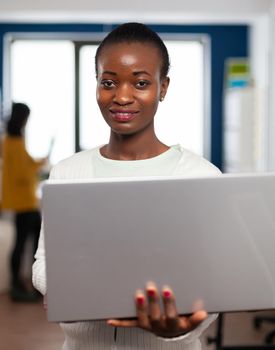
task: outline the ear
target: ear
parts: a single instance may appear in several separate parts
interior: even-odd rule
[[[164,99],[167,92],[170,81],[170,78],[168,77],[164,77],[166,78],[163,78],[161,82],[160,97],[160,101],[164,101],[162,100]]]

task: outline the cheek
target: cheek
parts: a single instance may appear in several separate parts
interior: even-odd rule
[[[148,106],[148,113],[152,116],[150,117],[154,117],[157,111],[158,107],[158,101],[155,101],[153,104],[152,102],[150,106]]]
[[[98,105],[103,107],[106,103],[108,103],[109,100],[108,93],[105,92],[107,91],[103,91],[99,89],[98,89],[96,93],[96,97]]]
[[[97,88],[96,93],[96,99],[99,106],[101,99],[101,94],[99,90]]]
[[[140,102],[149,107],[152,106],[152,109],[157,103],[158,105],[159,95],[156,90],[155,88],[154,90],[150,91],[143,91],[139,96]]]

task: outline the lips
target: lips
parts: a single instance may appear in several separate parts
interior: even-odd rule
[[[129,110],[110,110],[112,116],[114,120],[121,122],[126,122],[130,121],[136,117],[138,112],[137,111]]]

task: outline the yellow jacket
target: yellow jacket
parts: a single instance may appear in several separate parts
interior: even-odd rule
[[[38,175],[38,171],[44,161],[35,161],[27,152],[25,146],[23,137],[11,136],[5,136],[2,145],[3,170],[2,177],[2,209],[6,209],[13,210],[17,212],[33,210],[38,209],[39,205],[38,200],[36,195]]]

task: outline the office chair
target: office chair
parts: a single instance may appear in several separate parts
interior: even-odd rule
[[[273,316],[269,316],[265,315],[267,316],[256,316],[254,319],[254,328],[256,329],[260,329],[262,325],[263,321],[264,322],[275,324],[275,317]],[[275,340],[275,330],[268,332],[267,335],[265,337],[265,344],[272,344]]]
[[[208,337],[207,340],[207,344],[209,345],[214,343],[216,346],[216,350],[269,350],[273,349],[275,350],[275,344],[273,345],[268,344],[260,345],[244,345],[224,346],[223,343],[223,333],[224,317],[224,313],[220,313],[217,322],[217,327],[216,336],[214,337]],[[256,321],[254,319],[254,324],[255,328],[259,327],[260,327],[263,318],[258,317],[261,320],[257,320],[257,327],[256,327],[255,323]],[[274,316],[273,318],[273,322],[275,322]],[[264,318],[264,322],[266,320],[265,316]],[[275,335],[275,330],[274,332],[274,337]]]

